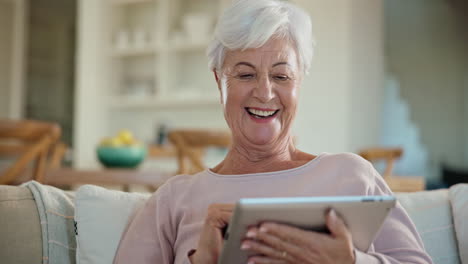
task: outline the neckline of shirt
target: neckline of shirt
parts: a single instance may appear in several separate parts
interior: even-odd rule
[[[225,178],[233,178],[248,177],[269,176],[276,176],[282,174],[286,174],[298,171],[316,165],[322,157],[326,156],[329,153],[323,152],[318,155],[313,159],[302,165],[294,168],[283,170],[268,172],[253,173],[245,174],[219,174],[212,171],[211,168],[206,169],[205,171],[209,174],[216,177]]]

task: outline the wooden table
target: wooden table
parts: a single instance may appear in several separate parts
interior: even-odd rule
[[[148,147],[148,157],[151,158],[176,158],[177,156],[177,152],[174,146],[170,145],[163,145],[163,146],[151,144]]]
[[[47,172],[43,183],[55,186],[69,186],[79,184],[108,185],[120,185],[124,186],[124,191],[128,191],[130,185],[141,185],[146,187],[150,190],[154,191],[169,178],[175,174],[155,171],[144,171],[128,169],[114,169],[92,170],[77,170],[69,168],[60,168]]]

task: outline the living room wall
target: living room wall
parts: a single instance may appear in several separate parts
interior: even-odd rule
[[[313,22],[313,29],[316,40],[316,47],[311,74],[305,78],[301,96],[300,109],[298,114],[295,129],[298,139],[298,146],[311,153],[330,152],[358,151],[362,148],[376,145],[378,141],[380,121],[380,112],[383,83],[383,46],[382,41],[383,1],[376,0],[343,1],[339,0],[323,1],[316,0],[312,1],[302,0],[297,2],[311,14]]]
[[[463,38],[463,30],[457,18],[458,13],[448,1],[442,0],[414,0],[410,1],[400,0],[385,0],[386,50],[388,72],[396,77],[400,84],[402,99],[409,103],[412,121],[420,128],[422,141],[429,151],[430,165],[432,169],[430,178],[440,178],[440,163],[447,163],[453,166],[461,167],[468,163],[467,154],[467,129],[466,125],[468,118],[466,107],[468,101],[465,92],[467,57],[467,44]]]

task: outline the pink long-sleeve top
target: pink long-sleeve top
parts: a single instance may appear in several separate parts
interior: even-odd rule
[[[236,203],[240,198],[269,197],[363,195],[390,195],[391,191],[382,178],[369,162],[353,154],[331,154],[323,153],[304,165],[296,168],[275,172],[235,175],[222,175],[206,170],[195,175],[180,175],[169,180],[152,196],[132,220],[120,243],[114,263],[165,264],[190,264],[187,254],[192,249],[196,249],[209,204],[217,203]],[[357,263],[433,263],[424,249],[422,241],[408,215],[398,202],[396,207],[392,210],[368,252],[355,251]]]

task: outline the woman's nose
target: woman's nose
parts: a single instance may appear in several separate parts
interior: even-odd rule
[[[268,75],[261,75],[257,80],[256,86],[253,92],[253,96],[257,98],[262,102],[268,102],[274,98],[274,94],[273,87]]]

